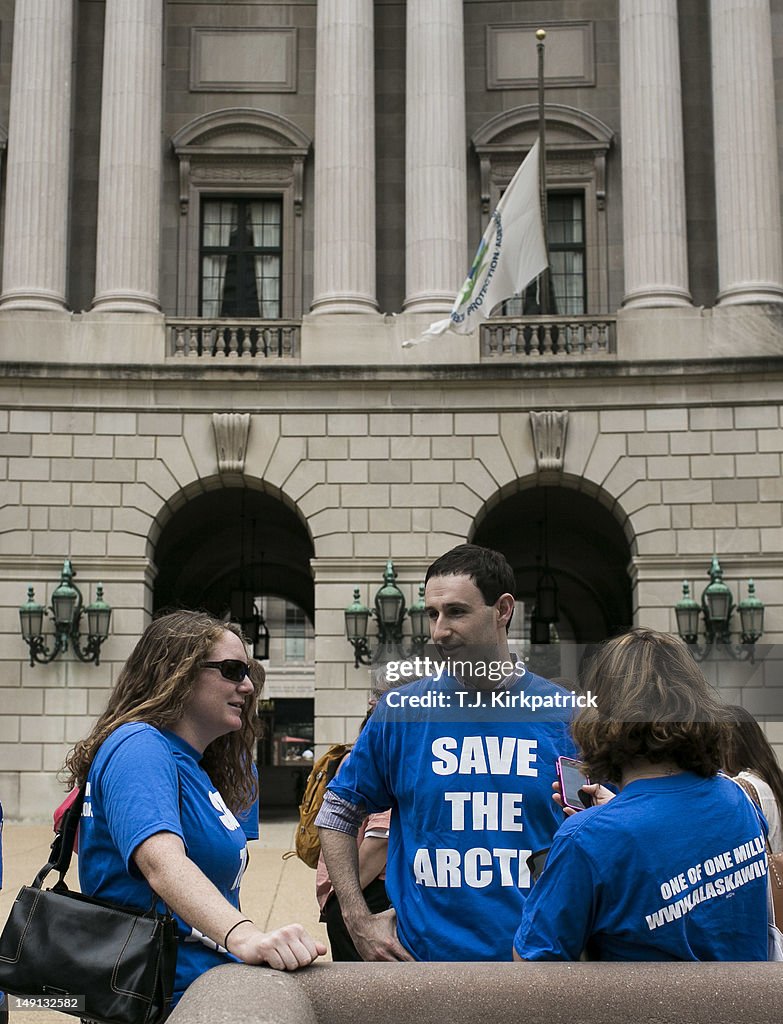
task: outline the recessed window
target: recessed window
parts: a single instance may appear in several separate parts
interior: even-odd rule
[[[549,313],[553,315],[583,315],[587,309],[586,296],[584,193],[566,193],[557,191],[547,193],[547,237],[550,265],[550,292]],[[502,304],[502,316],[537,315],[541,312],[539,293],[540,278],[530,283],[523,296],[513,298]]]
[[[583,315],[586,309],[585,264],[584,197],[582,193],[570,194],[555,192],[547,195],[548,242],[550,259],[550,283],[553,311],[560,315]]]
[[[304,612],[298,606],[286,601],[285,614],[285,661],[300,661],[305,659],[306,620]]]
[[[201,316],[209,318],[246,318],[279,319],[281,315],[282,248],[282,201],[278,198],[210,199],[202,200],[201,235]]]

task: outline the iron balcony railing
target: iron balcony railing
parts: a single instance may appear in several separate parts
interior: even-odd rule
[[[616,353],[616,317],[579,316],[513,317],[494,317],[480,326],[480,350],[482,359],[504,358],[521,359],[544,357],[599,357]]]
[[[217,360],[261,360],[272,359],[285,360],[298,358],[300,349],[301,320],[283,320],[179,318],[168,318],[167,323],[168,355],[185,358],[211,358]]]

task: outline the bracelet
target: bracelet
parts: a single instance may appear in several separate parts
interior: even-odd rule
[[[228,939],[231,933],[239,926],[244,923],[253,923],[251,919],[242,919],[235,923],[227,932],[224,939],[223,946],[228,952]]]

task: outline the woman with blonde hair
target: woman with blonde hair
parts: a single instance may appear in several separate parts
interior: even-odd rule
[[[577,960],[584,952],[590,960],[711,960],[746,961],[767,959],[767,884],[763,825],[751,802],[731,779],[720,775],[727,710],[717,699],[683,642],[671,635],[640,628],[607,641],[590,662],[581,687],[595,698],[596,707],[581,711],[572,729],[591,781],[614,783],[620,791],[614,799],[571,815],[557,831],[542,874],[527,901],[514,942],[515,960]]]
[[[249,663],[240,628],[203,613],[182,610],[159,617],[148,626],[120,672],[106,708],[87,738],[76,744],[65,764],[71,783],[86,787],[79,836],[79,873],[82,892],[108,901],[147,910],[156,894],[175,912],[179,939],[174,1004],[197,976],[214,966],[235,960],[287,970],[307,965],[327,949],[295,924],[265,934],[239,907],[239,885],[248,860],[244,833],[237,818],[256,800],[256,783],[252,770],[257,729],[257,700],[264,673],[259,665]]]

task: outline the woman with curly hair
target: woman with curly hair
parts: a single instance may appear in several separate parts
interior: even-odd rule
[[[204,613],[182,610],[161,616],[148,626],[121,671],[106,707],[87,738],[76,744],[65,764],[71,783],[86,786],[79,836],[79,873],[82,892],[119,904],[147,910],[156,894],[175,912],[179,939],[174,1003],[194,979],[213,966],[236,960],[285,970],[307,965],[327,949],[295,924],[265,934],[239,908],[239,885],[248,860],[245,836],[237,817],[252,807],[257,787],[252,768],[257,728],[257,699],[264,675],[260,665],[249,662],[240,629]]]
[[[767,960],[767,884],[764,827],[750,800],[732,780],[720,774],[727,714],[683,643],[675,637],[648,629],[636,629],[606,642],[590,662],[582,685],[595,699],[596,706],[580,712],[572,729],[591,779],[612,782],[620,791],[614,799],[571,815],[557,831],[543,871],[528,900],[514,942],[515,960],[578,960],[583,953],[590,959],[622,961],[720,960],[739,961]]]

